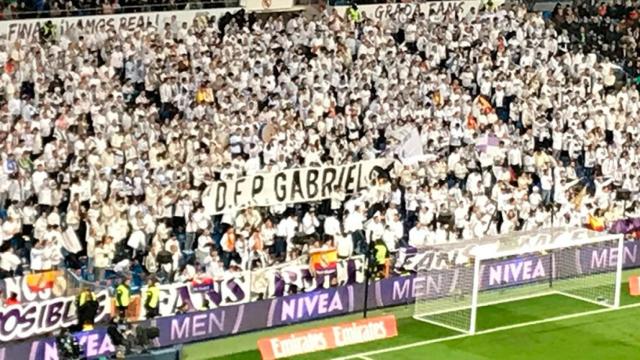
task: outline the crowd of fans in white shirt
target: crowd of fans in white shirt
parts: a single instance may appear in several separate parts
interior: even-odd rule
[[[396,16],[354,24],[331,9],[314,18],[298,16],[227,25],[223,37],[215,22],[171,23],[159,29],[150,25],[130,31],[105,29],[94,34],[72,29],[53,42],[2,41],[0,45],[0,90],[4,98],[0,116],[1,169],[0,174],[1,241],[0,276],[65,266],[79,268],[87,263],[100,281],[106,269],[142,265],[148,273],[166,273],[166,280],[185,281],[202,272],[219,277],[228,269],[251,269],[285,261],[302,260],[311,247],[336,246],[342,259],[364,251],[368,242],[383,240],[392,254],[402,246],[419,247],[552,226],[583,226],[590,215],[613,220],[623,216],[621,202],[614,201],[616,188],[638,191],[639,93],[633,85],[617,85],[609,63],[571,50],[568,37],[561,35],[538,14],[517,6],[489,12],[433,12],[400,19]],[[210,182],[288,168],[341,164],[381,157],[393,159],[398,143],[389,132],[407,125],[418,128],[425,155],[410,161],[397,161],[389,175],[363,193],[345,194],[340,189],[324,203],[249,209],[214,217],[207,216],[200,198]],[[484,137],[497,141],[481,150],[477,143]],[[267,124],[275,132],[267,141],[261,132]]]

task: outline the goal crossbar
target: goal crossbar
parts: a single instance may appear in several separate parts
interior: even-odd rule
[[[547,252],[564,248],[582,246],[606,242],[606,241],[619,240],[623,238],[623,235],[619,234],[614,235],[612,234],[595,237],[591,237],[576,239],[570,243],[560,242],[556,242],[548,244],[540,244],[540,246],[528,248],[516,248],[505,250],[494,252],[496,253],[486,254],[472,255],[477,261],[481,261],[504,257],[513,256],[523,254],[523,252],[529,253],[542,252]],[[480,249],[484,246],[480,245],[475,249]]]

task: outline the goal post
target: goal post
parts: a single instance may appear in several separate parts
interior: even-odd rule
[[[550,240],[543,242],[523,241],[522,235],[517,233],[492,239],[429,250],[437,252],[455,253],[455,261],[437,269],[425,269],[418,272],[417,277],[445,279],[446,287],[426,288],[416,293],[416,301],[414,307],[414,319],[459,332],[469,334],[502,326],[532,322],[550,321],[564,316],[593,311],[597,309],[619,307],[624,253],[624,236],[581,231],[579,238],[570,238],[577,232],[562,232],[563,236],[556,236],[554,228]]]

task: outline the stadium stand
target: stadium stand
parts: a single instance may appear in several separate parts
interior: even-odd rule
[[[638,40],[637,9],[620,5],[557,7],[548,19],[517,4],[479,10],[476,5],[447,6],[440,4],[415,12],[370,12],[367,7],[325,8],[318,15],[294,14],[260,17],[241,11],[182,23],[175,17],[164,23],[87,31],[75,26],[62,32],[42,27],[36,42],[17,38],[0,41],[0,133],[2,169],[0,173],[0,278],[67,268],[88,281],[98,283],[133,276],[140,287],[148,277],[165,284],[193,282],[204,277],[218,279],[243,271],[255,271],[285,264],[309,264],[315,272],[330,271],[337,261],[378,252],[379,277],[390,276],[397,255],[410,249],[557,226],[609,230],[618,220],[638,217]],[[75,3],[19,4],[4,18],[21,17],[20,12],[42,11],[45,16],[128,12],[130,5],[153,11],[184,9],[186,4]],[[216,7],[218,3],[189,3],[188,9]],[[333,184],[312,195],[309,185]],[[288,180],[267,191],[261,184]],[[629,200],[617,196],[622,189],[630,191]]]

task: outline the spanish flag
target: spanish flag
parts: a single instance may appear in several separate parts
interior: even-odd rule
[[[596,231],[601,232],[605,230],[604,220],[602,217],[598,217],[590,215],[589,214],[588,221],[588,227],[592,230]]]
[[[476,129],[477,127],[477,121],[475,117],[470,113],[469,113],[467,117],[467,127],[470,129]]]
[[[486,115],[486,114],[490,113],[493,109],[492,105],[491,105],[490,101],[483,96],[481,95],[480,95],[476,97],[477,103],[480,108],[481,112]]]
[[[437,107],[441,107],[443,104],[443,98],[439,90],[437,90],[433,92],[432,96],[432,100],[433,104]]]
[[[213,289],[214,282],[212,277],[208,276],[203,276],[195,278],[194,278],[191,283],[191,290],[195,292],[204,292]]]
[[[314,250],[310,251],[310,265],[311,269],[315,270],[317,274],[322,274],[331,273],[335,271],[337,264],[338,257],[337,255],[337,251],[334,247],[329,249],[322,249]]]
[[[50,271],[41,273],[33,274],[29,274],[25,276],[25,280],[28,287],[34,293],[42,291],[46,289],[52,288],[56,279],[60,274],[58,271]]]

